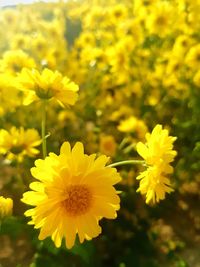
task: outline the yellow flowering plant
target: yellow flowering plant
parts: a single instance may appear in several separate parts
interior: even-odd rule
[[[152,201],[154,203],[159,201],[165,198],[165,193],[169,193],[173,191],[169,178],[165,176],[173,172],[173,168],[170,164],[174,159],[177,153],[173,148],[173,143],[176,139],[176,137],[172,137],[168,135],[168,131],[166,129],[162,129],[162,125],[157,125],[153,130],[151,134],[147,133],[146,135],[147,143],[146,145],[141,142],[137,143],[137,150],[139,154],[143,157],[147,166],[147,170],[143,172],[136,178],[140,180],[140,185],[138,189],[142,194],[146,194],[146,202],[148,203]]]
[[[195,264],[187,255],[187,249],[199,247],[199,216],[198,211],[200,166],[199,162],[200,142],[199,116],[200,112],[199,35],[199,1],[177,0],[129,0],[119,1],[115,0],[75,1],[71,0],[7,7],[0,10],[0,21],[2,26],[0,30],[0,167],[0,195],[12,197],[14,204],[13,216],[4,216],[0,233],[0,261],[3,266],[24,265],[37,267],[44,266],[114,266],[127,267],[194,266]],[[2,216],[11,213],[11,203],[0,198]],[[194,249],[193,258],[198,262]],[[9,257],[4,256],[7,252],[11,251]],[[23,255],[14,251],[22,250]],[[30,218],[28,227],[26,217]]]

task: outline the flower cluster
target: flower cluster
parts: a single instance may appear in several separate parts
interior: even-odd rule
[[[169,136],[168,131],[169,130],[163,129],[161,125],[157,125],[153,130],[151,134],[147,133],[146,136],[147,143],[143,145],[142,141],[137,144],[137,152],[143,157],[148,168],[136,178],[140,180],[140,185],[138,189],[142,194],[146,194],[146,203],[152,202],[154,203],[159,201],[165,198],[165,193],[169,193],[173,191],[169,178],[165,176],[173,172],[173,168],[170,164],[174,159],[177,153],[173,148],[173,143],[176,139],[176,137]]]

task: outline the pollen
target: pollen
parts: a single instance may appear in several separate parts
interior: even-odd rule
[[[83,185],[71,185],[67,190],[67,197],[62,203],[65,208],[66,213],[70,216],[77,216],[85,214],[89,209],[91,206],[92,200],[92,196],[91,192],[87,186]]]

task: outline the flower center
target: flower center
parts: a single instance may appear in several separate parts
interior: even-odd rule
[[[92,197],[91,191],[89,190],[87,186],[83,185],[73,185],[67,188],[67,198],[63,201],[63,205],[65,208],[66,213],[71,216],[76,216],[84,214],[88,211],[91,205]]]

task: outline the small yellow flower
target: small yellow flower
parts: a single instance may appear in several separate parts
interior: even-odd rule
[[[1,196],[0,199],[0,220],[6,217],[11,215],[12,214],[13,204],[13,200],[10,198],[5,198]]]
[[[173,148],[173,143],[176,139],[176,137],[169,136],[168,131],[169,130],[163,129],[161,125],[156,125],[151,134],[147,132],[146,137],[147,142],[148,143],[144,144],[140,141],[137,145],[137,152],[143,157],[145,161],[148,166],[147,170],[141,173],[136,179],[141,179],[139,189],[138,189],[142,194],[146,194],[146,203],[152,202],[154,203],[159,201],[165,198],[165,193],[169,193],[174,190],[170,186],[170,182],[166,175],[173,172],[173,168],[170,164],[174,159],[177,153]]]
[[[134,131],[137,125],[137,118],[133,116],[130,116],[130,117],[121,121],[120,122],[119,126],[117,127],[119,131],[124,132],[128,132],[126,133]]]
[[[41,139],[36,129],[29,129],[25,130],[21,126],[18,130],[16,127],[12,127],[10,131],[9,132],[4,129],[0,129],[0,154],[6,155],[7,159],[13,160],[14,159],[18,159],[16,160],[22,161],[25,155],[30,156],[28,157],[33,157],[39,153],[39,151],[35,147],[40,145],[41,143]]]
[[[89,156],[85,154],[83,146],[81,142],[76,143],[71,151],[70,143],[66,142],[62,145],[59,156],[51,152],[44,160],[38,159],[35,163],[36,167],[32,168],[31,172],[34,177],[40,181],[29,184],[32,191],[24,193],[22,201],[28,205],[36,206],[25,213],[26,216],[32,216],[32,221],[28,224],[34,224],[36,228],[40,228],[39,240],[43,240],[50,235],[57,248],[60,247],[63,237],[65,237],[66,247],[71,248],[74,244],[77,233],[81,244],[85,239],[90,240],[101,233],[101,228],[98,222],[104,217],[111,219],[117,218],[116,212],[119,208],[120,199],[113,185],[119,182],[121,179],[115,168],[105,166],[109,158],[103,155],[97,158],[95,154]]]
[[[108,156],[112,156],[111,157],[115,155],[117,147],[114,137],[110,135],[102,135],[100,138],[100,152]]]
[[[120,121],[120,124],[118,126],[118,130],[122,132],[128,133],[135,132],[140,139],[143,139],[148,130],[146,125],[145,125],[144,121],[140,120],[133,116],[130,116],[130,117],[124,120]]]
[[[63,77],[62,74],[57,71],[54,72],[46,68],[40,73],[40,72],[34,69],[30,70],[31,69],[24,68],[20,74],[19,73],[18,79],[21,85],[19,89],[23,90],[25,92],[26,96],[24,100],[24,105],[28,105],[34,101],[39,99],[48,100],[54,98],[62,105],[73,105],[76,101],[78,96],[77,92],[79,89],[75,83],[70,81],[67,77]]]

